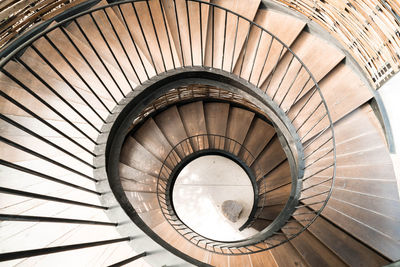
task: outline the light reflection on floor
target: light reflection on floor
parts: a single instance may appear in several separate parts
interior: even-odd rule
[[[192,229],[208,238],[224,241],[231,241],[243,239],[258,232],[249,228],[239,233],[238,228],[243,225],[247,219],[252,207],[254,195],[250,180],[245,172],[241,167],[231,160],[221,156],[203,156],[189,163],[181,172],[176,181],[173,193],[173,200],[176,212],[182,221]],[[221,214],[221,205],[226,200],[235,200],[241,203],[244,207],[240,217],[236,223],[232,223]]]

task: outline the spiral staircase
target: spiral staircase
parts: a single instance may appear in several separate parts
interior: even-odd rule
[[[385,115],[371,105],[375,93],[348,54],[319,34],[303,19],[264,1],[212,0],[165,0],[127,1],[89,1],[58,15],[45,27],[33,29],[28,37],[18,39],[2,52],[0,67],[1,100],[0,187],[0,266],[317,266],[383,266],[400,260],[400,203],[396,178],[380,118]],[[243,168],[251,180],[254,196],[253,208],[239,231],[251,231],[252,235],[236,241],[216,240],[191,228],[181,219],[174,206],[173,191],[177,175],[188,162],[206,155],[219,155],[231,159]]]

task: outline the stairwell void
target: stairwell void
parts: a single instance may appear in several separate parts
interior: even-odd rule
[[[198,266],[352,266],[366,263],[378,266],[397,260],[400,254],[398,193],[393,187],[393,169],[381,133],[381,128],[368,102],[373,96],[356,71],[349,67],[341,50],[309,32],[305,22],[287,14],[265,8],[260,1],[235,1],[161,0],[104,2],[54,23],[8,53],[0,62],[1,106],[1,164],[8,179],[1,179],[0,193],[5,201],[0,216],[6,223],[5,245],[1,247],[0,260],[8,264],[32,265],[40,262],[55,263],[59,255],[93,249],[91,265],[121,266],[141,258],[155,266],[193,265]],[[173,199],[175,182],[182,169],[195,159],[211,155],[221,156],[232,160],[246,172],[253,190],[253,206],[238,231],[252,231],[251,235],[238,240],[221,240],[201,234],[181,220]],[[30,233],[26,243],[14,241],[19,232]],[[104,253],[95,252],[99,247],[111,255],[99,263]],[[44,223],[50,236],[42,239]]]

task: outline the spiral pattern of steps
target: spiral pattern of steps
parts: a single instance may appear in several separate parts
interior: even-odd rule
[[[231,0],[161,0],[145,1],[101,2],[91,9],[52,25],[4,57],[0,64],[1,105],[0,213],[1,225],[0,265],[9,266],[102,266],[131,264],[135,266],[182,266],[187,265],[242,266],[381,266],[400,259],[400,205],[395,176],[381,126],[369,102],[373,97],[372,91],[350,64],[341,50],[311,32],[304,20],[266,7],[259,0],[245,1]],[[274,239],[246,249],[211,251],[206,247],[200,248],[181,236],[164,218],[157,199],[157,180],[163,161],[174,146],[189,137],[198,135],[216,135],[230,138],[243,145],[254,156],[253,171],[262,170],[260,184],[267,199],[251,226],[261,232],[278,217],[289,197],[293,172],[302,181],[296,211],[279,231],[274,231]],[[288,144],[295,164],[291,166],[276,132],[279,128]],[[127,199],[126,204],[145,224],[134,222],[121,207],[121,199]],[[121,196],[108,176],[116,176],[124,192]],[[190,146],[193,151],[203,146],[216,145],[210,140]],[[111,142],[119,143],[121,153],[107,154],[115,145]],[[115,141],[111,137],[119,134],[127,139]],[[264,114],[270,124],[255,114]]]

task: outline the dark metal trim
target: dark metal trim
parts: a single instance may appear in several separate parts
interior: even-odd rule
[[[141,253],[137,255],[127,259],[121,261],[114,264],[107,266],[110,267],[119,267],[129,263],[146,256],[147,254],[148,253],[144,252],[142,253]]]
[[[32,198],[36,198],[45,200],[58,202],[88,207],[106,210],[109,208],[107,207],[101,206],[93,204],[86,203],[72,200],[44,195],[30,192],[12,189],[8,188],[0,187],[0,193],[3,193],[15,195]]]
[[[77,219],[61,218],[50,217],[38,216],[31,216],[12,214],[0,214],[0,220],[5,221],[21,221],[40,222],[59,223],[80,224],[98,225],[111,226],[117,226],[118,224],[119,223],[104,222],[100,221],[84,220]]]
[[[129,241],[132,239],[129,237],[113,239],[108,240],[92,242],[76,244],[63,246],[51,247],[39,249],[36,249],[20,251],[4,253],[0,254],[0,261],[6,261],[30,257],[45,255],[60,252],[67,251],[92,247],[115,243]]]

